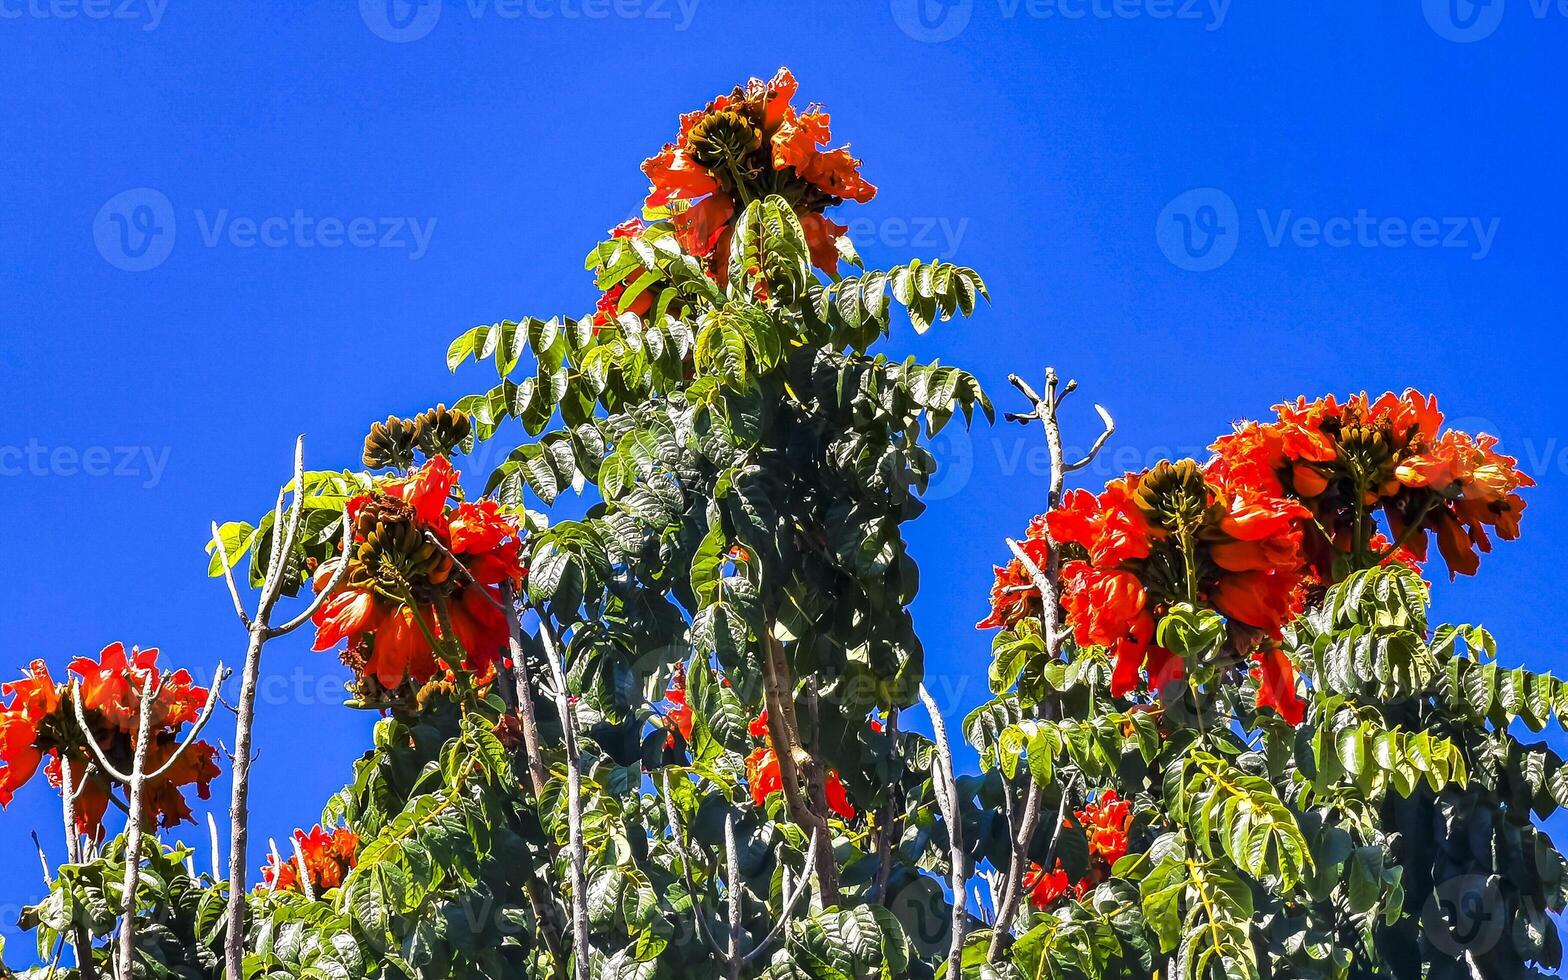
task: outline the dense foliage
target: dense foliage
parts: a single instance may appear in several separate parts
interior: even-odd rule
[[[648,160],[645,208],[586,256],[600,299],[587,315],[482,323],[450,344],[447,365],[490,364],[497,382],[452,404],[372,425],[360,469],[297,472],[266,516],[215,528],[210,574],[223,578],[247,559],[257,614],[230,588],[251,642],[241,683],[252,690],[265,641],[306,625],[354,671],[347,705],[380,715],[346,786],[271,853],[251,856],[235,832],[229,871],[214,828],[210,868],[187,848],[142,841],[141,819],[107,841],[102,818],[111,802],[159,828],[192,818],[181,790],[216,777],[217,750],[195,739],[214,700],[183,672],[159,673],[155,652],[109,647],[62,686],[36,663],[0,705],[0,804],[42,767],[63,798],[70,850],[47,899],[24,915],[46,963],[28,977],[223,977],[227,953],[246,978],[936,978],[1516,978],[1558,966],[1568,866],[1538,824],[1568,797],[1563,760],[1522,733],[1568,722],[1568,683],[1498,664],[1484,628],[1430,625],[1423,569],[1432,539],[1450,573],[1474,574],[1493,537],[1516,538],[1528,480],[1489,438],[1446,430],[1434,399],[1414,393],[1295,401],[1216,440],[1211,459],[1164,462],[1092,493],[1062,486],[1087,460],[1064,460],[1056,407],[1073,389],[1049,375],[1043,396],[1015,377],[1055,464],[1043,509],[998,570],[983,628],[995,630],[989,700],[962,722],[983,772],[957,776],[910,611],[920,578],[902,535],[936,466],[927,442],[954,418],[996,420],[977,379],[960,369],[874,353],[899,319],[919,331],[975,310],[987,289],[975,271],[936,260],[867,271],[827,210],[876,194],[820,109],[795,107],[796,80],[781,70],[682,116],[677,139]],[[523,437],[475,494],[452,465],[482,441]],[[282,628],[267,619],[280,596],[306,605]],[[590,501],[579,518],[552,513],[569,488]],[[236,777],[252,765],[242,694]],[[904,723],[915,704],[930,710],[934,739]]]

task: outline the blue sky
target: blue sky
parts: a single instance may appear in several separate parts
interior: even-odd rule
[[[1437,392],[1453,420],[1499,434],[1537,480],[1520,542],[1500,546],[1476,580],[1438,586],[1439,614],[1492,626],[1507,661],[1562,672],[1557,554],[1568,541],[1568,413],[1562,400],[1565,233],[1563,59],[1568,13],[1541,0],[1231,4],[1225,0],[872,0],[775,4],[737,0],[484,0],[245,4],[220,0],[0,0],[0,87],[5,93],[0,192],[0,491],[7,545],[0,573],[1,674],[41,656],[55,666],[114,640],[161,647],[170,661],[204,672],[244,650],[222,586],[204,578],[206,522],[259,514],[284,476],[293,435],[306,431],[311,466],[354,466],[369,421],[454,399],[489,383],[482,370],[450,377],[441,359],[449,338],[478,321],[589,310],[594,297],[581,258],[600,233],[633,212],[646,185],[636,166],[673,133],[677,116],[749,76],[791,66],[807,100],[823,100],[881,192],[872,204],[839,209],[870,263],[885,266],[915,254],[972,264],[988,279],[994,301],[970,322],[895,333],[889,350],[970,367],[1008,408],[1007,372],[1036,376],[1049,362],[1084,384],[1066,416],[1077,443],[1097,433],[1092,400],[1113,411],[1121,429],[1084,485],[1202,446],[1228,425],[1289,396],[1413,385]],[[944,436],[931,510],[909,533],[926,585],[916,609],[936,692],[955,718],[982,699],[989,638],[973,630],[1002,540],[1042,507],[1044,477],[1037,434],[1010,427]],[[338,707],[339,667],[301,635],[269,646],[253,797],[260,840],[310,825],[366,743],[371,717]],[[12,941],[16,907],[40,896],[30,829],[58,856],[57,803],[39,780],[0,817],[0,916]]]

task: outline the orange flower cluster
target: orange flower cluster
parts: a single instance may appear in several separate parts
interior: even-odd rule
[[[1060,547],[1061,606],[1078,644],[1108,647],[1116,658],[1111,692],[1124,697],[1146,680],[1153,691],[1183,674],[1183,659],[1155,642],[1159,621],[1178,603],[1219,611],[1250,650],[1259,684],[1258,704],[1299,725],[1304,713],[1293,666],[1277,645],[1280,633],[1322,589],[1358,568],[1396,561],[1418,567],[1427,555],[1427,530],[1432,530],[1451,572],[1474,573],[1477,550],[1490,551],[1489,527],[1506,539],[1516,538],[1523,501],[1516,491],[1532,484],[1511,458],[1495,453],[1496,439],[1441,431],[1442,417],[1433,398],[1408,391],[1404,395],[1354,396],[1342,404],[1332,397],[1277,407],[1278,422],[1246,425],[1216,442],[1210,462],[1167,462],[1113,482],[1099,495],[1075,489],[1058,509],[1032,523],[1022,548],[1043,569],[1052,540]],[[979,628],[1010,628],[1041,610],[1022,561],[997,568],[991,614]]]
[[[737,209],[764,195],[777,194],[789,201],[800,218],[815,266],[833,272],[839,263],[834,240],[848,229],[822,216],[825,209],[848,200],[867,203],[877,192],[859,173],[861,164],[845,147],[823,149],[831,140],[829,115],[815,105],[799,111],[791,104],[799,86],[788,69],[782,69],[767,83],[757,78],[710,102],[704,109],[682,115],[678,138],[641,166],[652,185],[644,204],[650,208],[677,206],[671,218],[680,241],[690,255],[712,259],[715,276],[723,278]]]
[[[765,709],[751,724],[748,730],[753,737],[762,739],[762,743],[749,754],[746,760],[747,779],[756,807],[763,808],[769,796],[784,789],[779,760],[768,733],[768,713]],[[826,802],[829,809],[844,820],[852,820],[857,812],[849,800],[846,788],[838,772],[831,770],[827,773],[825,785]]]
[[[341,885],[348,872],[356,866],[359,838],[345,827],[328,831],[318,825],[308,831],[296,830],[292,836],[299,844],[313,893],[319,895]],[[273,854],[262,871],[262,890],[304,892],[298,873],[298,863],[292,854],[284,855]]]
[[[91,759],[84,738],[92,737],[109,761],[123,772],[130,771],[141,714],[140,694],[151,677],[162,677],[148,720],[151,740],[145,766],[150,772],[167,764],[179,743],[180,729],[197,720],[208,695],[184,669],[159,675],[157,648],[127,650],[122,643],[106,645],[97,658],[78,657],[67,666],[80,686],[83,714],[91,731],[81,733],[71,701],[71,683],[56,683],[43,661],[34,660],[23,680],[0,685],[0,696],[13,699],[0,712],[0,806],[8,806],[15,793],[43,767],[52,786],[61,787],[64,776],[59,754],[67,753],[72,763],[74,789],[81,788],[76,804],[78,831],[96,839],[103,835],[103,818],[110,800],[110,788],[100,773],[81,784]],[[181,788],[194,785],[201,800],[209,799],[211,782],[219,776],[216,747],[199,740],[183,752],[168,773],[144,787],[143,818],[153,825],[169,828],[193,818]]]
[[[1246,424],[1214,443],[1215,470],[1276,495],[1288,495],[1303,502],[1320,531],[1308,537],[1308,557],[1315,575],[1324,582],[1340,578],[1337,569],[1370,553],[1381,561],[1404,550],[1417,562],[1426,561],[1431,531],[1451,576],[1477,572],[1480,552],[1491,551],[1489,528],[1504,540],[1516,539],[1525,502],[1518,492],[1534,482],[1517,469],[1517,459],[1495,452],[1496,438],[1443,429],[1444,417],[1434,397],[1408,390],[1400,396],[1389,392],[1374,400],[1364,393],[1340,401],[1332,396],[1276,406],[1277,421]],[[1374,513],[1383,515],[1391,546],[1373,522]]]
[[[1058,860],[1050,873],[1033,863],[1022,881],[1032,906],[1043,911],[1050,907],[1071,889],[1076,898],[1081,898],[1106,879],[1115,863],[1128,853],[1128,837],[1133,818],[1130,801],[1124,800],[1113,790],[1107,789],[1094,801],[1074,813],[1087,836],[1089,847],[1089,869],[1085,876],[1072,883]]]
[[[406,477],[384,477],[373,492],[353,499],[347,509],[354,528],[349,570],[339,590],[315,614],[315,651],[327,650],[347,640],[347,662],[362,676],[392,691],[407,681],[419,686],[450,670],[450,661],[436,652],[451,652],[454,642],[464,666],[485,678],[493,673],[509,642],[509,625],[500,605],[499,585],[524,579],[519,521],[501,513],[494,500],[449,504],[458,476],[444,456],[436,456]],[[325,563],[316,571],[315,588],[323,589],[332,577],[333,563]]]

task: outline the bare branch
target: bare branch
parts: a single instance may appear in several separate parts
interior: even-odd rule
[[[207,815],[207,821],[209,833],[209,840],[213,872],[212,877],[215,883],[222,880],[222,868],[218,828],[212,813],[209,811]]]
[[[32,831],[31,835],[41,865],[44,884],[46,888],[52,887],[52,876],[49,862],[38,834],[36,831]]]
[[[213,521],[211,525],[212,537],[220,562],[223,573],[236,613],[244,626],[249,629],[251,621],[243,603],[233,572],[229,556],[217,522]]]
[[[1006,875],[1001,903],[996,910],[996,917],[987,957],[988,961],[995,962],[1009,933],[1021,899],[1021,886],[1028,849],[1039,818],[1040,794],[1031,775],[1026,787],[1027,796],[1022,818],[1014,829],[1013,850]]]
[[[87,784],[94,771],[94,764],[89,762],[84,770],[82,777],[76,784],[76,788],[70,795],[70,799],[73,803],[79,800],[83,794]],[[68,761],[62,752],[61,758],[62,762],[62,766],[68,765]]]
[[[742,967],[740,944],[742,925],[742,890],[740,875],[740,865],[733,813],[726,811],[725,818],[726,885],[728,901],[728,949],[726,959],[729,980],[739,980]]]
[[[308,900],[314,902],[316,898],[313,884],[310,879],[302,846],[298,835],[292,835],[291,839],[293,850],[293,855],[302,891]]]
[[[521,641],[521,630],[512,583],[502,583],[501,591],[508,627],[508,646],[517,693],[518,709],[522,723],[524,746],[527,753],[530,778],[536,798],[542,796],[547,780],[546,772],[541,752],[537,721],[526,657]]]
[[[218,691],[220,686],[230,673],[220,660],[215,673],[214,680],[209,690],[207,699],[199,716],[192,725],[190,730],[173,751],[162,767],[147,776],[147,780],[155,780],[167,774],[182,755],[195,741],[210,720],[218,699]]]
[[[125,832],[126,844],[125,868],[118,963],[120,980],[134,980],[135,916],[139,884],[142,845],[143,793],[148,781],[145,765],[151,742],[152,703],[162,686],[161,675],[150,669],[140,692],[137,732],[132,760],[132,773],[128,782],[128,814]],[[80,698],[76,708],[80,712]]]
[[[299,614],[281,626],[269,629],[269,638],[276,638],[289,634],[311,620],[324,603],[335,593],[348,573],[350,562],[349,557],[352,546],[353,534],[353,524],[345,507],[343,514],[344,527],[341,547],[337,563],[330,578],[323,588],[317,592],[307,607]]]
[[[546,657],[556,687],[555,696],[563,727],[568,779],[568,818],[575,963],[578,980],[588,980],[589,940],[589,921],[586,890],[586,856],[582,807],[582,781],[575,718],[570,701],[562,653],[552,625],[544,612],[539,614],[541,637],[545,645]]]
[[[281,593],[287,570],[288,558],[295,546],[302,521],[304,495],[303,468],[304,435],[300,435],[296,440],[293,481],[294,496],[289,512],[286,527],[282,526],[284,497],[287,487],[280,491],[274,514],[273,534],[275,549],[271,558],[258,612],[259,619],[261,609],[271,610]],[[281,527],[283,532],[280,545],[279,533]]]
[[[79,680],[73,680],[71,690],[72,701],[76,720],[84,737],[84,742],[100,768],[114,781],[127,785],[131,779],[131,775],[122,773],[111,764],[91,733],[82,708],[82,700]]]
[[[283,866],[281,855],[276,840],[269,837],[269,851],[272,861],[272,866],[280,872]],[[275,874],[272,882],[271,891],[277,892],[281,878],[281,874]]]
[[[1052,838],[1047,850],[1043,867],[1048,870],[1054,866],[1054,859],[1066,815],[1069,799],[1078,777],[1078,773],[1074,773],[1063,788],[1055,824],[1053,826]]]
[[[787,891],[781,902],[779,917],[767,935],[762,938],[754,949],[745,956],[742,962],[743,966],[750,964],[762,955],[787,925],[800,898],[806,893],[816,867],[816,853],[820,845],[818,831],[814,829],[806,850],[802,876],[792,893]]]
[[[1080,470],[1088,466],[1096,457],[1116,430],[1115,423],[1110,413],[1102,406],[1097,403],[1094,407],[1102,420],[1104,428],[1101,434],[1096,440],[1087,453],[1080,460],[1065,465],[1066,471],[1070,472]]]
[[[693,918],[697,933],[720,959],[726,958],[725,948],[720,946],[709,930],[702,913],[702,907],[691,871],[691,853],[684,843],[684,831],[670,793],[670,775],[667,768],[663,774],[663,801],[672,836],[671,840],[679,855],[683,876],[691,902]]]
[[[953,893],[952,906],[952,931],[948,975],[955,978],[961,975],[965,931],[968,919],[966,905],[967,896],[968,860],[963,841],[962,822],[959,812],[953,761],[945,722],[936,702],[922,681],[918,695],[930,715],[939,765],[933,776],[933,786],[948,830],[949,840],[950,885]]]

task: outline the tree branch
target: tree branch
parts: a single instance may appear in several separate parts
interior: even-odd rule
[[[1040,794],[1031,775],[1026,785],[1027,796],[1021,820],[1016,827],[1012,853],[1004,884],[1002,900],[996,911],[996,918],[987,955],[988,962],[996,962],[1001,953],[1004,941],[1008,936],[1021,899],[1021,886],[1029,843],[1031,842],[1039,814]]]
[[[571,705],[561,650],[552,625],[543,610],[536,610],[539,614],[541,635],[556,689],[555,695],[564,733],[568,782],[568,820],[575,971],[578,980],[588,980],[589,956],[589,918],[587,908],[584,835],[582,805],[582,778],[574,712]]]
[[[353,538],[353,524],[345,507],[343,514],[344,528],[339,558],[331,576],[323,588],[316,593],[307,607],[295,617],[284,624],[269,631],[269,638],[276,638],[289,634],[312,619],[321,606],[335,593],[347,574],[350,563],[350,554]]]
[[[725,819],[726,887],[728,902],[728,949],[726,959],[728,980],[740,980],[742,963],[740,949],[742,930],[742,904],[743,888],[741,882],[739,855],[733,813],[726,811]]]
[[[743,959],[742,966],[749,965],[765,952],[772,943],[781,933],[789,921],[800,898],[806,893],[817,865],[815,856],[821,844],[816,830],[813,830],[804,859],[802,876],[792,893],[786,887],[781,903],[779,917],[771,929]],[[788,870],[786,866],[786,883]]]
[[[210,720],[218,700],[219,687],[228,676],[229,672],[220,660],[217,666],[212,684],[208,692],[208,696],[201,712],[189,730],[161,767],[146,777],[148,781],[156,780],[167,774],[183,754],[191,746]]]
[[[950,886],[953,893],[951,912],[952,918],[952,938],[949,957],[948,976],[955,978],[961,977],[964,942],[967,920],[967,897],[968,861],[963,842],[962,821],[959,811],[954,766],[945,722],[938,706],[922,681],[919,690],[919,697],[931,717],[939,766],[933,774],[933,786],[949,835]]]
[[[508,626],[508,639],[519,714],[522,723],[524,747],[528,757],[528,771],[536,799],[542,798],[547,779],[547,775],[542,755],[535,708],[527,663],[527,656],[521,642],[521,627],[513,587],[510,582],[501,585],[502,598]]]
[[[125,832],[126,841],[125,876],[123,887],[121,932],[119,938],[119,980],[134,980],[135,926],[142,846],[143,792],[148,779],[145,773],[145,761],[150,748],[152,704],[161,686],[161,679],[155,671],[149,670],[139,698],[139,714],[131,774],[128,784],[128,814]]]
[[[235,611],[245,628],[249,629],[251,623],[249,615],[244,607],[231,565],[227,549],[223,541],[217,521],[211,521],[212,539],[216,549],[227,586]]]

